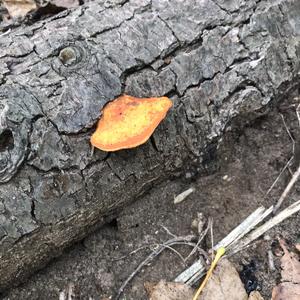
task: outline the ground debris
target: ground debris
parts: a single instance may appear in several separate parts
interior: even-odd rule
[[[281,276],[281,280],[282,282],[275,287],[272,292],[272,300],[288,299],[291,300],[300,300],[300,264],[299,259],[295,253],[289,252],[285,244],[284,240],[279,240],[281,246],[284,252],[284,254],[281,259],[281,269],[282,267]]]
[[[264,300],[258,291],[254,291],[248,296],[244,288],[238,273],[232,263],[228,259],[223,259],[204,288],[202,293],[198,298],[195,293],[193,297],[193,290],[189,285],[181,283],[169,282],[162,280],[157,283],[146,282],[144,285],[150,300],[190,300],[194,299],[203,300],[222,300],[226,299],[235,300]]]
[[[207,221],[207,219],[202,212],[198,213],[197,212],[197,217],[193,220],[191,224],[191,228],[195,231],[196,231],[196,233],[200,235],[203,231],[204,226]]]
[[[193,296],[193,289],[187,285],[186,284],[171,282],[167,282],[163,280],[161,280],[156,284],[149,282],[145,282],[144,286],[147,292],[149,299],[150,300],[191,300]]]
[[[174,204],[177,204],[183,202],[189,195],[195,191],[195,188],[192,187],[184,191],[175,197],[174,198]]]
[[[249,293],[253,291],[255,291],[258,286],[258,281],[255,275],[255,271],[257,270],[256,264],[254,260],[251,260],[249,264],[243,265],[243,268],[241,272],[240,271],[240,276],[245,288],[247,293]]]

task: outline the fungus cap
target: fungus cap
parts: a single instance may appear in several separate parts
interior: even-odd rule
[[[161,121],[165,118],[166,114],[173,104],[170,99],[166,97],[150,98],[136,98],[128,95],[124,95],[117,98],[105,106],[95,132],[91,137],[91,145],[104,151],[116,151],[122,149],[133,148],[146,142],[152,134]]]

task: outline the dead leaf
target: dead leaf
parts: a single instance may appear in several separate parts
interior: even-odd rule
[[[292,252],[289,252],[283,240],[279,240],[281,246],[284,252],[284,254],[281,259],[281,269],[282,267],[281,276],[283,282],[278,285],[273,289],[272,294],[272,300],[280,300],[284,299],[293,300],[300,300],[300,263],[298,258],[296,254]]]
[[[282,281],[285,281],[295,283],[300,283],[300,262],[296,254],[288,251],[284,241],[280,239],[280,244],[284,252],[284,254],[281,259],[281,267],[282,269],[281,273]]]
[[[144,285],[148,295],[149,299],[150,300],[191,300],[193,297],[193,289],[189,286],[183,283],[167,282],[163,280],[162,280],[156,284],[151,283],[147,281]]]
[[[234,267],[227,259],[223,259],[216,268],[212,276],[209,280],[201,295],[200,294],[199,300],[222,300],[226,299],[235,300],[247,300],[248,296],[245,290],[238,273]]]
[[[300,286],[299,284],[295,284],[288,282],[283,282],[285,283],[281,283],[274,288],[273,287],[272,296],[272,300],[299,300],[300,298]]]
[[[248,300],[264,300],[260,293],[258,291],[254,291],[250,293]]]
[[[36,9],[37,7],[37,5],[35,1],[33,0],[3,0],[4,5],[8,12],[10,16],[14,18],[17,17],[22,17],[26,15],[29,12]]]

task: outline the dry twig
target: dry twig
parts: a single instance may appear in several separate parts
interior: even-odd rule
[[[229,233],[224,239],[214,246],[213,251],[222,247],[228,248],[234,243],[238,241],[243,237],[259,223],[272,213],[273,207],[266,210],[264,207],[260,207],[249,216],[238,226]],[[200,259],[198,260],[182,273],[176,277],[175,282],[181,282],[186,283],[191,285],[197,282],[197,280],[201,278],[205,272],[205,267]]]
[[[145,249],[150,248],[150,247],[155,245],[155,246],[158,244],[150,244],[152,245],[148,245],[142,246],[132,251],[127,254],[117,258],[114,258],[113,261],[117,261],[125,259],[129,256],[130,256],[140,251]]]
[[[281,113],[280,115],[282,119],[283,123],[288,135],[292,142],[292,153],[293,153],[291,157],[282,169],[277,177],[271,186],[266,193],[264,197],[265,197],[269,194],[276,184],[284,172],[290,165],[294,158],[295,150],[295,141],[286,123],[283,115]]]
[[[278,201],[273,210],[274,215],[278,210],[283,202],[294,185],[295,183],[298,179],[300,175],[300,165],[299,165],[297,170],[296,171],[293,175],[291,179],[283,192],[280,197]]]
[[[192,187],[190,188],[176,196],[175,198],[174,196],[174,204],[178,204],[185,200],[189,195],[195,191],[195,188]]]
[[[274,262],[274,256],[271,250],[268,250],[268,262],[270,271],[274,271],[276,270]]]
[[[299,104],[296,109],[297,119],[298,117],[299,128],[300,126],[300,104]]]
[[[214,244],[213,229],[213,219],[210,225],[210,229],[211,243],[211,249],[214,249]],[[214,260],[214,251],[211,251],[212,259],[213,262]]]
[[[200,235],[197,242],[195,246],[185,260],[186,261],[194,254],[199,247],[199,246],[203,239],[206,235],[208,231],[211,226],[212,220],[213,219],[209,218],[207,224],[206,229],[200,233]]]
[[[191,243],[191,241],[195,239],[195,235],[189,235],[187,236],[175,237],[158,246],[152,253],[148,255],[130,275],[125,281],[119,289],[117,294],[116,299],[119,299],[125,288],[128,284],[144,266],[147,265],[164,250],[171,247],[171,246],[179,244],[183,244],[195,247],[195,243]]]

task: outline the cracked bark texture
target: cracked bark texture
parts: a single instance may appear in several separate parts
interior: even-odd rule
[[[26,27],[19,27],[0,37],[0,262],[0,291],[18,283],[46,263],[68,245],[82,238],[91,230],[106,220],[109,215],[139,196],[154,184],[172,175],[201,173],[210,154],[215,148],[226,127],[235,117],[245,117],[268,106],[297,85],[300,54],[300,1],[208,0],[133,0],[129,1],[105,1],[91,2],[72,11],[68,11]],[[97,150],[92,156],[89,139],[103,105],[123,93],[141,97],[168,95],[175,105],[148,143],[135,149],[108,154]]]

